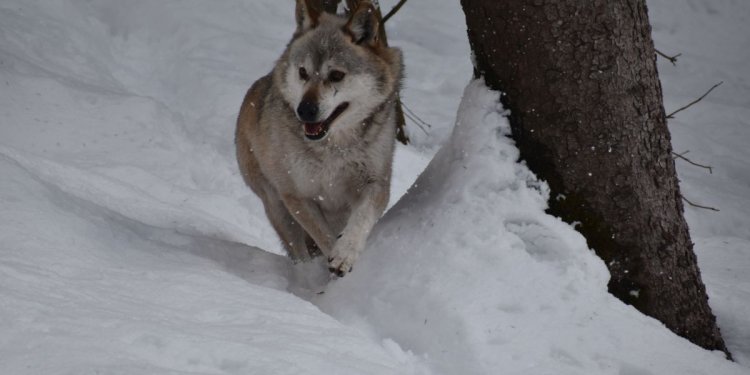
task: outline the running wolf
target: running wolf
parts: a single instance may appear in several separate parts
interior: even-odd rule
[[[239,115],[235,137],[237,157],[241,173],[246,183],[262,200],[266,214],[290,256],[296,261],[306,261],[319,252],[327,257],[329,270],[339,276],[346,275],[362,251],[370,231],[383,212],[388,202],[396,129],[395,107],[403,73],[402,55],[399,49],[386,47],[378,36],[380,26],[372,3],[364,1],[347,17],[319,12],[306,0],[296,0],[296,31],[271,73],[255,82],[246,94]]]

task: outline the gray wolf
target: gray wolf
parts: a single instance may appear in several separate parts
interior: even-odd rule
[[[378,37],[379,23],[371,3],[364,1],[347,17],[318,12],[307,0],[296,0],[296,31],[271,72],[254,83],[245,96],[238,118],[235,139],[239,168],[246,183],[263,202],[266,214],[290,256],[296,261],[305,261],[320,252],[327,257],[329,270],[339,276],[346,275],[363,249],[370,231],[385,209],[389,198],[396,128],[395,107],[403,73],[402,55],[399,49],[386,47]]]

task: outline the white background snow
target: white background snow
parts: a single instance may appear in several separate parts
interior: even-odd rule
[[[403,48],[408,66],[403,101],[432,126],[428,136],[410,124],[413,145],[397,149],[393,207],[379,223],[352,275],[330,282],[320,263],[293,266],[285,257],[256,197],[243,185],[234,161],[233,127],[241,99],[252,81],[269,71],[293,31],[293,1],[108,0],[4,0],[0,2],[0,374],[748,374],[750,367],[750,104],[750,4],[741,0],[648,1],[657,48],[667,53],[683,53],[675,67],[662,59],[659,64],[668,112],[692,100],[716,82],[725,81],[714,93],[670,122],[675,150],[713,167],[713,173],[677,160],[684,195],[694,202],[719,208],[720,213],[686,206],[686,213],[712,306],[736,364],[691,344],[605,293],[608,274],[602,262],[587,249],[583,238],[561,221],[544,213],[547,190],[517,159],[507,123],[493,93],[473,81],[463,15],[457,1],[411,0],[387,25],[391,43]],[[416,181],[399,203],[394,202]],[[381,1],[387,10],[395,1]]]

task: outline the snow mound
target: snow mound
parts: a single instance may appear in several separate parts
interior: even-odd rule
[[[583,237],[562,221],[544,213],[549,190],[518,160],[518,152],[509,136],[510,130],[496,92],[489,91],[480,80],[472,82],[465,91],[453,135],[411,189],[385,217],[371,236],[368,248],[352,274],[333,283],[316,302],[326,313],[395,341],[406,350],[423,357],[436,373],[449,374],[531,373],[536,374],[740,374],[740,367],[724,360],[722,352],[709,353],[672,334],[658,322],[621,303],[606,292],[608,273],[602,261],[589,251]]]

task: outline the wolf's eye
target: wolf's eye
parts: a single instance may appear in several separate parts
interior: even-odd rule
[[[331,72],[330,70],[329,76],[328,78],[330,82],[339,82],[343,80],[345,76],[345,73],[341,71],[336,70],[332,70]]]
[[[305,68],[304,67],[300,67],[299,70],[299,75],[301,79],[307,81],[309,78],[309,76]]]

